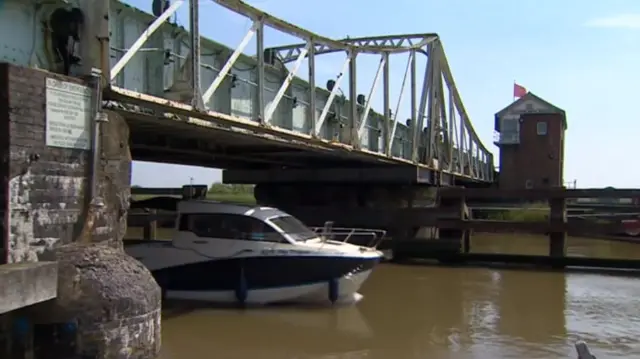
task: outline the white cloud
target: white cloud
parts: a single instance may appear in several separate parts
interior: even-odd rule
[[[640,14],[621,14],[617,15],[593,19],[585,24],[590,27],[608,28],[629,29],[640,29]]]

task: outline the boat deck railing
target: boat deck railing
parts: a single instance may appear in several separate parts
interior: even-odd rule
[[[312,230],[319,234],[323,239],[323,241],[337,241],[345,243],[350,243],[354,242],[357,244],[374,249],[385,239],[387,231],[378,229],[347,227],[334,227],[332,221],[327,221],[323,227],[311,227]]]

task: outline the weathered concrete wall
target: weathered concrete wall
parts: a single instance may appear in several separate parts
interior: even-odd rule
[[[82,80],[60,76],[46,72],[2,64],[0,71],[7,80],[3,89],[7,94],[4,104],[0,103],[0,112],[8,121],[3,121],[3,126],[8,126],[9,138],[2,136],[4,141],[8,141],[9,152],[8,175],[8,195],[9,225],[8,256],[9,262],[36,261],[39,255],[59,244],[71,243],[80,233],[84,223],[91,165],[91,151],[45,146],[46,118],[46,77],[84,85]],[[104,125],[102,136],[104,146],[100,168],[99,193],[103,196],[106,206],[98,211],[92,241],[110,241],[116,245],[126,229],[126,211],[128,203],[131,159],[128,149],[128,130],[123,120],[112,114],[110,123]]]
[[[99,213],[97,225],[94,231],[93,241],[109,241],[110,245],[121,248],[123,239],[126,233],[127,225],[127,212],[129,208],[131,173],[131,164],[132,160],[129,145],[129,129],[124,119],[117,114],[107,111],[108,123],[102,123],[100,137],[101,148],[100,171],[98,177],[98,191],[104,202],[104,206]]]
[[[8,260],[8,254],[7,250],[8,244],[8,232],[6,226],[8,222],[8,209],[7,202],[9,175],[9,136],[0,135],[0,223],[0,264],[5,264]],[[9,107],[8,86],[0,86],[0,112]],[[9,133],[9,123],[4,116],[0,118],[0,134],[5,134]],[[0,84],[8,84],[8,73],[0,67]]]
[[[102,200],[103,206],[90,206],[91,150],[52,147],[46,145],[47,117],[46,81],[50,78],[76,84],[83,84],[82,80],[65,77],[37,70],[0,64],[0,88],[0,123],[8,130],[0,133],[0,146],[5,143],[5,160],[2,165],[5,197],[2,206],[7,213],[8,262],[31,262],[51,260],[58,262],[57,298],[49,306],[33,309],[21,317],[40,333],[49,329],[50,335],[40,335],[33,345],[41,350],[56,352],[60,346],[70,346],[69,354],[102,359],[113,358],[129,358],[150,359],[158,354],[160,346],[160,289],[147,269],[122,251],[122,239],[126,230],[126,214],[128,209],[131,160],[129,146],[129,133],[126,121],[115,113],[107,113],[108,122],[101,125],[101,152],[99,157],[97,194]],[[69,339],[60,339],[55,328],[61,326],[74,329]],[[21,286],[10,290],[29,291],[30,286]]]
[[[45,81],[47,76],[61,78],[44,72],[3,64],[0,71],[6,74],[7,81],[4,85],[8,94],[7,106],[0,109],[0,114],[8,121],[9,129],[8,203],[9,217],[8,224],[9,230],[8,253],[9,262],[38,261],[38,255],[58,244],[71,242],[78,231],[87,183],[87,170],[89,166],[89,151],[50,147],[45,146],[46,109],[45,102]],[[81,81],[70,79],[75,83],[82,83]]]
[[[34,263],[17,263],[0,266],[0,303],[0,314],[52,299],[56,297],[57,291],[58,267],[56,263],[52,262],[36,262]],[[15,288],[29,288],[29,291],[21,290]]]
[[[74,244],[59,247],[55,254],[59,265],[59,277],[67,279],[58,282],[58,296],[55,306],[45,318],[52,323],[73,323],[77,330],[75,353],[85,358],[108,359],[147,359],[154,358],[159,354],[161,342],[161,296],[160,289],[147,270],[141,263],[129,256],[123,254],[122,249],[99,245]]]

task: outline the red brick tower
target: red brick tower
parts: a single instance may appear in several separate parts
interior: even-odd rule
[[[564,147],[564,136],[567,125],[565,111],[531,93],[527,94],[499,112],[495,116],[495,125],[496,137],[494,143],[500,149],[499,174],[499,187],[509,189],[559,187],[563,185]]]

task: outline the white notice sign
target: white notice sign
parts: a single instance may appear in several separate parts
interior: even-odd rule
[[[49,78],[46,79],[46,145],[55,147],[70,148],[88,150],[91,148],[91,122],[92,115],[91,102],[91,88],[81,85]]]

